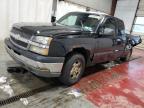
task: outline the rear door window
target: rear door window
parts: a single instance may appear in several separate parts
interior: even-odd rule
[[[117,19],[117,24],[118,32],[118,36],[121,36],[125,34],[125,29],[123,21]]]

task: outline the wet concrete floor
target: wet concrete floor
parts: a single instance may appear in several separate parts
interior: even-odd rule
[[[28,91],[46,86],[48,86],[48,89],[28,97],[19,99],[19,100],[0,107],[5,108],[60,108],[115,108],[144,108],[144,51],[136,49],[135,48],[132,56],[132,60],[129,62],[113,62],[109,64],[100,64],[86,69],[84,76],[78,83],[70,87],[66,87],[59,83],[57,79],[53,78],[47,78],[49,79],[41,78],[37,77],[32,74],[28,72],[24,73],[23,72],[13,73],[7,73],[7,67],[9,64],[16,65],[14,61],[9,57],[4,48],[4,45],[1,41],[0,46],[0,100],[7,99],[14,96],[19,95]],[[76,93],[78,94],[76,97]],[[111,68],[108,67],[111,66]]]

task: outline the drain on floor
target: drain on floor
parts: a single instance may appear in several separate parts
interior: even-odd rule
[[[58,86],[55,84],[52,84],[48,85],[35,89],[28,91],[18,95],[11,97],[6,99],[0,100],[0,106],[3,106],[14,102],[18,101],[22,98],[26,98],[36,94],[47,90],[53,87],[54,87]]]

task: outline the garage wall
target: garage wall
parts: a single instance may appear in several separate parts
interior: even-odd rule
[[[0,40],[3,39],[6,34],[7,34],[7,31],[8,27],[7,29],[8,24],[7,19],[8,21],[7,8],[7,1],[5,0],[1,0],[0,3],[1,1],[0,6]]]
[[[9,35],[9,31],[11,27],[14,23],[21,22],[50,22],[51,19],[52,9],[53,0],[0,0],[0,40],[2,40]],[[74,11],[85,11],[87,6],[92,8],[91,11],[99,10],[108,13],[110,13],[111,8],[111,4],[112,0],[65,0],[65,2],[56,2],[58,3],[57,8],[57,12],[56,14],[57,18],[58,18],[69,12]]]
[[[75,3],[88,7],[90,7],[97,10],[110,14],[111,12],[111,10],[112,0],[64,0],[67,1]]]
[[[139,46],[138,44],[138,47],[144,49],[144,0],[140,0],[139,3],[136,13],[135,19],[133,25],[132,30],[132,34],[139,35],[140,35],[143,41],[142,42]]]
[[[125,24],[126,28],[126,32],[128,32],[128,34],[131,30],[131,29],[135,15],[138,3],[139,0],[118,0],[117,3],[115,14],[114,16],[115,16],[123,20]]]
[[[144,0],[140,0],[138,8],[136,15],[136,16],[140,17],[144,17]]]
[[[137,34],[143,34],[144,36],[144,0],[140,0],[139,2],[138,9],[137,9],[135,18],[132,29],[132,33]]]
[[[62,1],[58,2],[57,6],[57,10],[56,15],[57,19],[58,19],[62,16],[69,12],[76,11],[78,11],[82,12],[86,11],[86,7],[75,4],[68,2],[67,2]]]
[[[52,6],[53,0],[0,0],[0,40],[3,40],[7,35],[8,37],[9,31],[13,23],[20,22],[50,22],[51,18]]]
[[[111,10],[112,0],[69,0],[61,1],[57,0],[57,9],[56,16],[58,20],[61,16],[62,16],[69,12],[76,11],[86,11],[86,7],[90,7],[90,11],[100,11],[110,14],[111,12]]]

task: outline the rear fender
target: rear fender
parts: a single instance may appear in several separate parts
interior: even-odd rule
[[[136,36],[132,35],[129,37],[129,44],[130,42],[131,46],[133,46],[133,47],[138,45],[138,44],[142,43],[142,40],[140,36]]]

